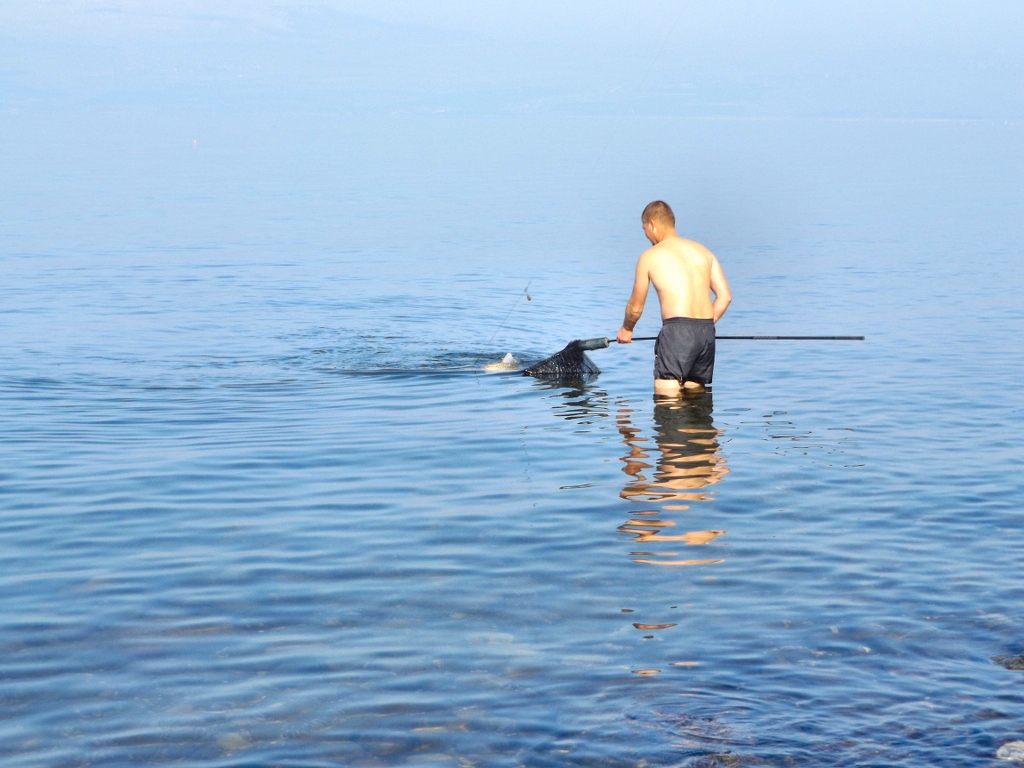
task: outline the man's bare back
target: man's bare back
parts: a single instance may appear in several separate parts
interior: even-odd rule
[[[674,228],[674,216],[667,204],[657,201],[648,206],[642,219],[645,234],[653,245],[640,256],[637,264],[633,290],[627,305],[623,325],[617,336],[619,343],[629,343],[636,323],[642,314],[652,282],[658,295],[663,322],[679,318],[716,323],[725,312],[732,298],[728,283],[717,259],[709,250],[699,243],[679,237]],[[678,395],[682,389],[703,389],[705,384],[710,382],[710,373],[703,382],[698,375],[691,380],[685,365],[683,369],[673,369],[672,378],[655,378],[655,393],[659,395]],[[712,329],[711,368],[714,355]],[[710,296],[712,291],[716,295],[713,302]]]

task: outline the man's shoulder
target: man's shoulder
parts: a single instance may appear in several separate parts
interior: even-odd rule
[[[649,265],[653,259],[655,259],[659,253],[657,244],[643,251],[638,258],[638,266]]]
[[[665,240],[655,245],[642,252],[639,258],[639,264],[653,266],[659,262],[666,260],[672,260],[681,257],[688,259],[711,260],[715,258],[712,252],[699,242],[680,237],[676,237],[669,240]]]
[[[698,242],[679,237],[670,239],[672,240],[667,239],[649,248],[642,254],[641,258],[660,258],[684,255],[710,253],[705,247]]]
[[[700,252],[710,253],[709,249],[701,243],[697,241],[680,237],[677,241],[679,247]]]
[[[680,238],[675,243],[674,253],[678,254],[699,262],[712,262],[715,258],[714,254],[705,246],[697,241]]]

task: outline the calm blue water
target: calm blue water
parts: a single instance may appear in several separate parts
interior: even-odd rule
[[[183,128],[140,117],[69,127],[10,115],[0,128],[7,159],[0,183],[0,752],[5,766],[441,766],[988,765],[1003,742],[1024,737],[1024,673],[999,667],[990,657],[1024,652],[1022,382],[1024,169],[1021,122],[457,118],[201,121]],[[580,337],[615,334],[640,249],[639,210],[655,196],[675,204],[681,229],[718,253],[736,297],[719,333],[866,334],[864,344],[720,342],[713,394],[667,409],[652,402],[650,345],[592,352],[603,375],[580,390],[476,371],[510,351],[531,362]],[[657,332],[654,298],[637,332]]]

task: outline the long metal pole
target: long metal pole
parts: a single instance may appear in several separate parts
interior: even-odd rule
[[[764,341],[768,340],[789,341],[811,340],[820,341],[861,341],[865,340],[865,336],[776,336],[772,335],[752,336],[732,336],[725,335],[721,336],[716,336],[716,340],[749,340]],[[652,341],[657,339],[657,337],[634,337],[631,341]]]

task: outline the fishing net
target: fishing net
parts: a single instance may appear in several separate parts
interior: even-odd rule
[[[585,353],[586,350],[605,348],[609,347],[609,340],[605,339],[575,340],[571,342],[559,352],[525,369],[522,374],[542,379],[553,379],[574,380],[590,378],[599,374],[600,370]]]

